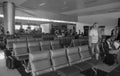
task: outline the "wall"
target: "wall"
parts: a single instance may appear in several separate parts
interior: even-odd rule
[[[51,25],[52,24],[41,24],[42,32],[43,33],[50,33]]]
[[[76,23],[76,31],[78,34],[80,29],[81,32],[84,32],[83,26],[87,25],[88,27],[89,25],[90,24],[80,23]]]
[[[81,23],[85,23],[89,25],[92,25],[94,22],[98,22],[99,25],[105,26],[105,35],[110,35],[111,34],[111,30],[118,24],[118,20],[117,16],[118,18],[120,13],[115,14],[117,13],[109,13],[111,14],[108,13],[106,14],[93,15],[85,16],[79,16],[78,18],[78,22],[81,22],[77,24],[81,26],[78,26],[78,28],[80,28],[85,24],[81,24]]]

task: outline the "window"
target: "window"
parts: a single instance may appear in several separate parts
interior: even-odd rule
[[[15,25],[15,30],[19,30],[21,26],[22,25]]]
[[[28,27],[28,25],[22,25],[22,27],[25,31]]]
[[[39,26],[35,25],[30,25],[31,29],[32,30],[37,29],[35,30],[39,29]]]

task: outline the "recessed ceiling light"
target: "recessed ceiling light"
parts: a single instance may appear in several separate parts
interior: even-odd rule
[[[43,6],[47,3],[40,3],[39,6]]]
[[[65,6],[67,4],[65,0],[63,3]]]

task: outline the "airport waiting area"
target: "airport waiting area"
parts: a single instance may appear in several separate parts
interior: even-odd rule
[[[88,38],[83,36],[83,37],[76,39],[74,37],[63,37],[57,38],[54,36],[51,37],[46,35],[47,38],[48,36],[47,40],[44,40],[44,38],[37,38],[27,37],[27,34],[26,37],[12,38],[13,36],[9,37],[5,39],[5,46],[1,46],[4,51],[6,61],[6,65],[5,65],[8,69],[12,70],[16,69],[21,76],[111,76],[114,74],[117,76],[119,75],[119,70],[120,68],[119,63],[114,62],[116,63],[108,64],[103,62],[102,55],[100,60],[97,60],[91,56],[90,49],[88,46]],[[104,50],[104,45],[101,50]]]
[[[120,76],[120,11],[119,13],[120,1],[118,0],[0,0],[0,76]]]

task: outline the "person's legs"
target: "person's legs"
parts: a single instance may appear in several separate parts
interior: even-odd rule
[[[96,43],[95,46],[95,55],[97,61],[99,58],[99,52],[100,54],[98,43]]]
[[[91,56],[93,57],[95,53],[94,51],[95,47],[94,49],[94,43],[91,43]]]
[[[92,43],[91,48],[92,55],[91,55],[93,59],[96,59],[96,43]]]

